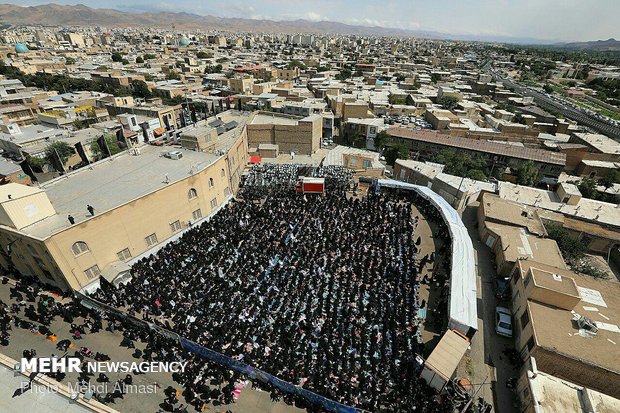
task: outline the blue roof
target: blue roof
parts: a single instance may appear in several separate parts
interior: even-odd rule
[[[15,47],[15,51],[18,53],[24,53],[29,51],[28,47],[22,43],[16,43]]]

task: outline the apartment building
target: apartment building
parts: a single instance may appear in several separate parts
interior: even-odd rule
[[[11,247],[2,249],[0,264],[6,268],[11,265],[22,273],[37,276],[43,281],[63,289],[90,290],[98,287],[100,276],[113,283],[122,282],[129,276],[130,264],[135,260],[157,249],[165,242],[178,236],[192,224],[209,216],[225,203],[238,187],[241,174],[247,162],[247,136],[245,127],[219,135],[214,153],[197,152],[178,148],[147,146],[113,156],[113,161],[104,160],[45,183],[38,188],[12,183],[0,187],[0,243]],[[88,204],[94,208],[94,216],[87,210]]]

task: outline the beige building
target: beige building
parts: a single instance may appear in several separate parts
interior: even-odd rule
[[[247,163],[247,132],[244,125],[219,135],[211,153],[191,151],[178,147],[143,146],[114,156],[45,183],[38,188],[12,183],[0,187],[0,243],[3,247],[0,256],[0,264],[7,269],[11,264],[22,273],[37,276],[43,281],[64,289],[89,290],[98,287],[100,275],[117,284],[127,278],[132,260],[155,251],[168,240],[173,239],[194,223],[210,216],[237,191],[241,174]],[[87,209],[88,204],[94,207],[94,217]],[[69,222],[70,215],[75,223]]]
[[[314,114],[303,118],[299,117],[268,112],[257,112],[248,123],[248,143],[251,148],[256,148],[261,144],[271,144],[278,145],[278,151],[281,153],[292,153],[306,155],[314,154],[320,147],[320,142],[322,134],[322,116]]]
[[[580,275],[536,261],[523,259],[517,261],[511,276],[513,323],[513,329],[516,348],[525,362],[531,357],[536,359],[537,368],[541,371],[606,394],[616,398],[620,398],[620,365],[618,361],[618,349],[620,314],[620,283]]]
[[[253,90],[254,80],[253,76],[240,76],[242,77],[237,77],[229,79],[229,87],[231,92],[235,94],[251,94]]]

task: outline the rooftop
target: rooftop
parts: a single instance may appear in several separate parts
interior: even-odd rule
[[[70,213],[78,224],[90,218],[85,206],[92,205],[98,214],[108,211],[198,173],[216,160],[218,156],[174,147],[158,147],[146,145],[140,148],[142,153],[138,156],[130,155],[127,151],[110,158],[94,163],[89,167],[79,169],[41,185],[58,214],[21,229],[26,233],[41,238],[45,238],[70,226],[67,217]],[[164,157],[163,153],[173,149],[184,153],[181,159],[175,160]]]
[[[504,256],[506,261],[514,262],[520,259],[530,259],[538,262],[542,262],[555,267],[565,269],[567,268],[557,244],[554,240],[546,238],[541,238],[528,234],[524,228],[517,227],[499,224],[491,222],[487,222],[486,227],[493,233],[500,237]]]
[[[527,229],[529,233],[535,234],[541,236],[547,234],[544,226],[535,209],[519,203],[505,200],[494,194],[484,193],[481,199],[480,206],[484,209],[484,214],[487,219],[505,224],[522,227]]]
[[[550,191],[518,185],[501,181],[498,193],[500,197],[506,200],[557,212],[567,215],[586,220],[595,221],[600,224],[606,224],[615,227],[620,227],[620,207],[617,205],[594,200],[582,197],[576,205],[570,205],[562,203],[556,193]]]
[[[529,307],[536,340],[538,345],[552,352],[562,353],[568,357],[597,365],[620,374],[620,367],[617,356],[619,350],[620,342],[620,284],[614,281],[597,279],[590,276],[581,275],[540,263],[528,260],[522,260],[518,263],[524,268],[533,267],[537,269],[573,279],[581,296],[581,300],[572,311],[528,300]],[[573,322],[576,315],[585,316],[593,321],[600,328],[595,335],[580,331]]]
[[[528,371],[528,377],[533,398],[538,407],[538,413],[590,413],[590,410],[584,407],[584,399],[589,398],[589,404],[595,407],[597,413],[612,413],[620,411],[620,400],[596,391],[585,388],[543,372],[539,371],[535,373]]]
[[[433,131],[414,130],[409,128],[390,127],[387,131],[391,136],[450,147],[498,155],[559,165],[565,165],[566,161],[566,154],[512,145],[506,145],[490,141],[447,136]]]
[[[620,155],[620,143],[606,136],[607,135],[588,133],[575,133],[574,136],[600,152],[603,153]]]

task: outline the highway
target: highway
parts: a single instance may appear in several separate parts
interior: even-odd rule
[[[502,77],[491,69],[491,72],[495,79],[501,80],[505,87],[509,88],[524,96],[533,97],[536,104],[542,108],[556,112],[591,129],[592,131],[603,134],[620,142],[620,126],[616,126],[609,122],[597,118],[580,109],[574,107],[567,102],[554,99],[539,91],[530,87],[524,86]],[[487,64],[484,69],[488,68]]]

